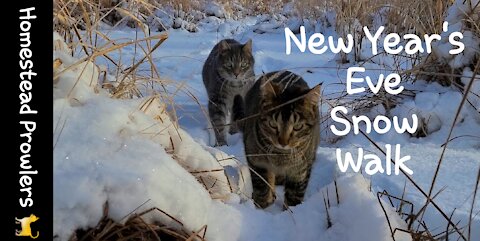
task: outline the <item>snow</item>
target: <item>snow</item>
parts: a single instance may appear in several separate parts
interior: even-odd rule
[[[441,33],[442,39],[435,48],[439,50],[436,54],[439,57],[447,61],[452,68],[462,68],[469,65],[480,51],[480,39],[470,30],[466,26],[468,22],[477,22],[480,20],[478,14],[471,14],[476,5],[478,7],[478,0],[470,1],[456,0],[453,5],[449,9],[445,19],[449,24],[448,31]],[[462,42],[465,44],[465,49],[460,55],[449,55],[448,51],[452,48],[448,40],[448,36],[455,31],[462,32],[463,36]]]
[[[101,70],[108,70],[107,79],[113,79],[114,69],[110,62],[100,58],[94,63],[87,61],[69,68],[80,59],[72,56],[57,34],[54,57],[61,59],[62,64],[54,73],[61,73],[54,86],[54,232],[60,240],[67,240],[75,229],[93,227],[100,220],[105,202],[109,203],[109,216],[117,221],[124,221],[127,214],[134,210],[138,213],[151,207],[158,207],[181,221],[187,230],[197,230],[208,224],[206,240],[392,240],[386,218],[376,197],[377,192],[387,190],[390,194],[400,197],[406,182],[405,199],[413,203],[417,212],[426,200],[403,176],[388,176],[382,173],[371,176],[348,172],[344,174],[338,170],[335,154],[336,147],[355,154],[358,146],[367,152],[380,153],[365,137],[351,133],[343,138],[335,137],[328,128],[331,105],[347,105],[350,111],[357,102],[368,94],[342,97],[345,92],[346,67],[353,65],[339,66],[333,53],[318,55],[301,52],[294,48],[291,55],[286,56],[283,29],[285,23],[299,25],[299,19],[277,19],[273,17],[249,17],[236,21],[219,19],[225,11],[211,3],[206,8],[208,17],[199,20],[198,29],[194,33],[181,29],[168,29],[169,37],[152,56],[162,78],[169,81],[168,92],[174,100],[178,124],[168,113],[173,107],[162,104],[156,96],[130,100],[109,98],[109,92],[97,83]],[[234,38],[243,43],[252,38],[256,73],[287,69],[302,75],[311,87],[322,82],[322,117],[327,120],[322,126],[322,139],[304,202],[288,211],[282,211],[283,191],[281,187],[277,188],[278,197],[274,205],[264,210],[257,209],[250,198],[251,190],[250,178],[240,134],[227,137],[229,145],[213,149],[213,134],[208,131],[208,118],[204,115],[208,99],[201,78],[201,68],[212,47],[222,38]],[[413,97],[406,97],[392,109],[388,111],[380,104],[368,110],[370,117],[387,114],[408,117],[415,112],[426,124],[428,136],[419,138],[392,132],[383,135],[371,133],[369,137],[376,141],[381,147],[385,144],[402,144],[402,155],[411,155],[407,165],[415,172],[412,176],[422,189],[428,191],[441,152],[463,94],[457,89],[419,80],[415,83],[405,83],[405,89],[418,93]],[[448,215],[455,209],[454,221],[462,226],[467,224],[473,194],[475,177],[480,165],[480,118],[478,113],[480,85],[477,77],[469,97],[473,106],[465,105],[451,137],[458,137],[449,143],[433,193],[445,187],[435,200]],[[364,65],[368,69],[364,75],[374,76],[390,71],[395,62],[389,56],[379,55]],[[433,208],[428,208],[425,219],[428,226],[435,230],[445,230],[446,224]],[[130,46],[110,55],[115,59],[128,63],[143,56]],[[114,29],[103,32],[113,39],[128,40],[144,33],[128,29]],[[406,228],[406,224],[390,205],[382,199],[393,228]],[[480,218],[477,214],[474,218],[472,241],[480,238]],[[147,219],[174,225],[171,219],[165,216],[152,214]],[[329,210],[332,226],[327,229],[327,214],[324,202],[328,189]],[[332,29],[316,23],[314,29],[322,29],[323,34],[336,36]],[[462,81],[466,86],[473,74],[470,69],[464,68]],[[411,240],[410,236],[397,232],[394,240]],[[208,191],[200,181],[200,175],[206,184],[216,184]],[[334,181],[338,184],[339,205],[336,200]],[[480,200],[474,206],[474,214],[480,212]],[[170,25],[186,23],[170,18]],[[194,173],[218,169],[226,170],[218,172]],[[143,89],[147,97],[152,93],[152,89]],[[289,13],[293,11],[290,6],[283,10]],[[169,17],[157,12],[159,18]],[[439,44],[436,48],[441,50],[444,45]],[[146,70],[150,66],[140,65]]]
[[[256,209],[251,200],[239,201],[246,198],[232,193],[225,203],[212,199],[207,191],[187,170],[210,170],[220,167],[213,155],[227,157],[222,152],[197,143],[181,128],[178,134],[165,114],[160,114],[161,123],[151,117],[158,117],[160,103],[146,110],[142,106],[151,100],[117,100],[109,98],[105,90],[101,89],[96,94],[89,75],[82,74],[82,69],[77,68],[61,74],[56,86],[54,126],[64,125],[61,132],[56,127],[55,163],[54,229],[60,240],[66,240],[75,229],[95,226],[103,212],[103,205],[108,201],[110,218],[120,221],[130,212],[146,201],[151,200],[138,211],[153,207],[157,207],[173,215],[190,230],[196,230],[206,224],[208,228],[207,240],[289,240],[296,239],[317,240],[353,240],[372,233],[381,241],[389,236],[385,220],[373,195],[369,192],[366,180],[357,174],[338,178],[340,205],[333,204],[329,210],[334,225],[326,230],[326,215],[322,196],[328,188],[334,194],[333,185],[310,187],[310,198],[301,206],[292,208],[292,212],[281,212],[281,198],[269,212]],[[352,213],[369,218],[372,223],[359,226],[349,217]],[[56,50],[54,57],[70,63],[76,60]],[[239,192],[251,192],[249,185],[239,182]],[[96,68],[92,63],[87,63],[83,73],[95,72]],[[237,176],[248,170],[244,167],[232,170]],[[168,217],[149,217],[167,223],[171,223]],[[172,136],[174,145],[174,156],[168,153]],[[76,88],[80,89],[69,96],[70,88],[78,80]],[[402,227],[406,225],[394,218],[396,226]],[[325,172],[320,164],[315,172]],[[78,100],[75,105],[71,105],[70,99]],[[352,232],[342,232],[349,228],[353,228]],[[247,171],[243,178],[249,179]],[[218,194],[223,190],[214,190]],[[221,181],[221,176],[215,176]],[[405,237],[399,240],[409,240]]]
[[[227,14],[223,6],[215,2],[211,1],[209,1],[206,5],[204,10],[207,15],[210,16],[215,16],[219,18],[225,18]]]
[[[54,158],[55,180],[55,196],[54,227],[61,240],[66,240],[76,228],[94,227],[101,217],[105,201],[109,203],[109,215],[116,220],[120,220],[139,205],[150,199],[148,206],[159,207],[168,213],[172,213],[190,229],[196,229],[206,223],[214,226],[219,220],[208,215],[208,211],[229,214],[222,216],[222,223],[237,220],[238,213],[233,210],[227,211],[229,207],[214,201],[203,187],[177,160],[187,163],[192,171],[199,169],[207,170],[221,167],[215,158],[199,145],[192,141],[183,130],[176,131],[165,114],[156,116],[164,121],[157,121],[147,114],[158,111],[152,110],[140,111],[138,107],[144,105],[141,100],[113,100],[101,90],[97,96],[92,89],[87,94],[75,92],[71,98],[84,97],[79,104],[72,105],[64,95],[56,95],[54,103],[56,125],[65,125],[61,132],[56,128],[56,141]],[[77,81],[68,74],[62,74],[58,83]],[[226,235],[236,232],[226,228],[224,233],[217,234],[217,240],[226,240]],[[174,147],[173,154],[167,154],[171,140]],[[80,74],[80,83],[88,82],[88,78]],[[216,194],[222,194],[220,190],[216,190]],[[220,176],[219,181],[225,183]],[[162,222],[169,223],[167,219]]]

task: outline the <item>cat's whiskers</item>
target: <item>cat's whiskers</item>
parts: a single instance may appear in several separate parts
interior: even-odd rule
[[[228,82],[228,80],[224,79],[224,82],[223,80],[219,91],[220,92],[224,91],[223,90],[223,86],[224,87],[226,82]]]

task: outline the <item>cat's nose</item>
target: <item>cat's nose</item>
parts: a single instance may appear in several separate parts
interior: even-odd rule
[[[234,76],[237,77],[239,76],[240,72],[240,70],[239,69],[235,69],[233,72]]]
[[[287,146],[288,144],[288,138],[284,136],[280,136],[278,139],[278,143],[282,146]]]

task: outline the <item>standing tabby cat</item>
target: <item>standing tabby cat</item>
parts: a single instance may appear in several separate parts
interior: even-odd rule
[[[238,123],[242,130],[246,156],[251,170],[253,189],[253,198],[258,207],[265,208],[275,201],[274,188],[276,184],[285,185],[285,205],[294,206],[302,202],[309,179],[312,165],[315,159],[317,147],[319,143],[319,117],[318,104],[320,92],[320,85],[310,89],[305,81],[299,75],[286,71],[274,72],[263,75],[247,93],[244,103],[239,95],[235,97],[234,113],[236,119],[245,118]]]
[[[243,96],[253,84],[255,80],[254,73],[254,60],[252,52],[252,41],[248,40],[244,45],[232,39],[224,39],[215,45],[207,59],[203,67],[202,75],[204,84],[206,88],[209,99],[208,108],[210,117],[216,138],[216,145],[220,146],[226,144],[226,136],[225,129],[227,122],[227,118],[230,114],[232,109],[233,101],[234,96],[238,95]],[[230,127],[230,133],[232,134],[237,132],[235,124]],[[228,120],[229,124],[233,121]]]

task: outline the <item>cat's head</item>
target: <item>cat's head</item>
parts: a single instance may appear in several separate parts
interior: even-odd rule
[[[31,214],[29,218],[31,222],[35,222],[36,221],[39,219],[36,215],[32,214]]]
[[[244,44],[229,43],[225,40],[222,40],[219,44],[219,49],[218,53],[219,59],[218,71],[221,77],[231,82],[239,81],[240,82],[245,81],[252,77],[253,73],[254,64],[254,60],[252,52],[252,40],[250,39]]]
[[[294,86],[287,88],[281,83],[275,83],[271,81],[267,81],[261,85],[262,105],[261,104],[262,111],[259,126],[265,140],[273,146],[279,149],[288,150],[292,150],[307,145],[309,141],[312,141],[312,135],[318,135],[318,125],[319,121],[318,106],[320,94],[320,84],[311,89]]]

